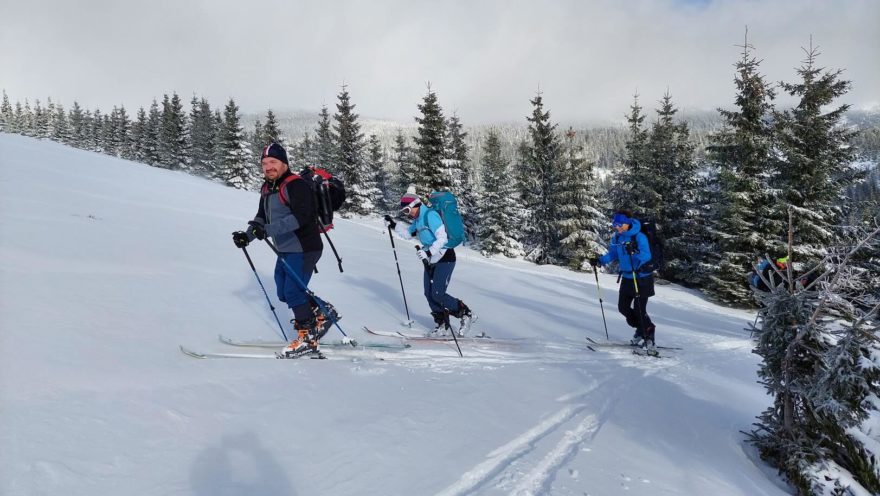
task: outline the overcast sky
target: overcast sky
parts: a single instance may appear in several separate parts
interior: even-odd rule
[[[0,0],[0,85],[13,101],[49,97],[68,106],[75,100],[86,107],[108,109],[123,103],[131,113],[165,93],[176,91],[188,101],[194,92],[218,107],[232,96],[246,112],[320,109],[321,104],[334,104],[342,82],[346,83],[360,115],[411,122],[429,81],[447,114],[456,111],[465,124],[520,120],[531,111],[529,101],[540,87],[553,118],[564,121],[618,120],[626,113],[636,91],[650,109],[668,88],[679,107],[701,109],[732,104],[734,64],[739,58],[746,24],[763,72],[772,81],[793,80],[811,35],[821,51],[820,66],[845,69],[854,86],[845,101],[861,108],[880,102],[880,1],[876,0],[714,0],[421,1],[417,0],[325,1],[211,0]]]

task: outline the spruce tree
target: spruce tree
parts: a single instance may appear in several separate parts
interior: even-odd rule
[[[336,162],[339,168],[333,173],[339,175],[346,184],[346,199],[342,209],[352,213],[364,215],[375,211],[374,201],[377,195],[375,183],[374,172],[367,169],[363,152],[364,142],[358,121],[358,115],[354,111],[355,105],[351,103],[350,96],[344,84],[341,91],[338,95],[337,111],[332,118],[336,121],[333,127],[337,154]]]
[[[536,203],[533,193],[534,189],[532,185],[535,181],[534,174],[529,161],[530,148],[527,140],[523,139],[518,144],[514,156],[513,167],[516,193],[519,200],[518,215],[521,227],[517,232],[517,239],[523,248],[525,254],[525,248],[529,246],[533,237],[534,213],[532,206]]]
[[[66,112],[62,104],[57,104],[55,107],[55,117],[53,120],[53,134],[52,139],[60,143],[71,145],[71,134]]]
[[[551,123],[549,111],[544,111],[542,95],[538,93],[531,101],[533,112],[527,119],[529,123],[529,141],[526,160],[531,175],[527,183],[528,196],[526,206],[531,209],[532,215],[530,243],[527,247],[527,258],[540,264],[552,264],[562,260],[560,237],[557,223],[560,219],[559,206],[554,200],[553,194],[562,177],[560,169],[561,146],[555,131],[556,125]]]
[[[212,160],[213,168],[212,173],[214,178],[223,180],[223,179],[220,169],[220,165],[223,159],[223,151],[220,145],[221,134],[225,124],[224,116],[219,109],[214,109],[212,118],[213,126],[215,131],[214,148],[212,154]]]
[[[523,252],[522,246],[518,240],[518,220],[517,209],[518,197],[509,160],[503,156],[498,130],[492,129],[487,134],[482,157],[483,193],[479,206],[481,222],[479,226],[479,244],[481,252],[485,255],[500,254],[510,257],[522,256]]]
[[[219,128],[218,151],[219,160],[217,168],[218,176],[224,180],[227,185],[240,189],[250,189],[256,182],[257,176],[255,168],[249,165],[252,161],[250,155],[249,145],[246,141],[244,131],[240,122],[239,108],[231,98],[225,107],[223,117],[223,125]]]
[[[14,128],[14,112],[5,89],[2,92],[2,103],[0,103],[0,132],[14,133],[13,126]]]
[[[390,185],[393,192],[392,197],[400,198],[411,184],[415,184],[417,174],[415,156],[404,135],[402,130],[398,129],[395,139],[394,147],[392,150],[392,168],[394,175]]]
[[[255,161],[260,161],[261,159],[263,148],[271,142],[266,142],[266,137],[264,134],[263,126],[259,118],[256,118],[254,124],[254,130],[250,137],[251,149],[251,155]]]
[[[445,146],[446,124],[441,108],[438,103],[436,94],[428,85],[428,92],[423,99],[423,103],[417,106],[421,113],[421,117],[415,117],[418,127],[418,135],[414,138],[415,146],[415,175],[412,179],[416,187],[416,193],[423,197],[435,190],[448,190],[452,185],[447,174],[444,174],[444,167],[443,163]]]
[[[123,158],[130,159],[133,157],[131,134],[131,122],[123,105],[114,108],[110,118],[112,125],[112,144],[115,155]]]
[[[116,140],[116,129],[117,121],[116,116],[118,112],[118,107],[114,106],[112,110],[103,116],[104,125],[102,125],[101,138],[104,153],[110,155],[119,157],[119,151],[118,144]]]
[[[476,172],[469,160],[469,149],[465,139],[468,133],[463,131],[463,127],[458,116],[454,114],[446,121],[447,134],[445,138],[446,148],[444,162],[444,171],[451,185],[450,190],[457,195],[459,211],[462,217],[468,239],[475,239],[477,235],[477,226],[480,222],[479,215],[479,210],[476,205],[477,201],[477,184]]]
[[[32,136],[39,138],[50,138],[49,119],[47,111],[43,108],[39,99],[36,99],[33,111],[33,121]]]
[[[17,111],[18,119],[21,134],[27,136],[34,136],[34,116],[29,102],[26,98],[25,100],[23,108],[17,106]],[[22,110],[18,113],[18,109]]]
[[[445,147],[443,161],[442,159],[444,179],[450,186],[450,191],[460,196],[463,196],[464,191],[468,185],[468,173],[467,169],[468,153],[468,148],[465,140],[467,133],[463,131],[463,127],[458,116],[454,114],[445,122],[446,134],[444,141]]]
[[[323,105],[319,115],[320,119],[315,132],[315,155],[318,161],[315,165],[328,170],[334,173],[338,170],[337,161],[337,148],[329,113],[326,105]]]
[[[768,184],[776,165],[773,150],[773,132],[770,119],[773,108],[774,91],[758,71],[760,63],[752,54],[753,47],[745,40],[741,58],[736,65],[735,83],[738,91],[735,101],[736,110],[718,109],[726,127],[711,136],[708,151],[711,166],[717,169],[718,191],[720,196],[716,199],[715,218],[709,227],[714,246],[714,256],[709,263],[714,269],[710,276],[709,289],[714,296],[723,302],[744,305],[752,304],[751,294],[744,277],[751,269],[752,261],[761,254],[778,254],[784,250],[782,234],[770,216],[774,199]]]
[[[160,138],[160,162],[166,167],[173,170],[188,170],[187,156],[189,157],[186,115],[183,110],[182,102],[179,96],[175,91],[170,99],[166,93],[163,99]]]
[[[653,124],[647,142],[647,170],[654,180],[643,179],[650,182],[649,190],[656,195],[657,201],[646,218],[656,221],[659,236],[664,239],[664,256],[666,264],[660,275],[672,280],[694,284],[705,282],[707,275],[699,262],[708,251],[709,241],[702,226],[703,216],[698,200],[702,185],[694,157],[694,146],[690,141],[690,134],[687,122],[676,123],[673,118],[678,111],[673,104],[668,90],[660,102],[660,108],[656,109],[657,119]]]
[[[308,131],[305,131],[301,140],[293,145],[288,151],[291,162],[291,168],[294,170],[301,170],[307,167],[318,165],[319,161],[317,154],[317,148]]]
[[[154,99],[149,110],[146,128],[143,132],[143,146],[144,160],[148,165],[161,166],[160,136],[162,127],[162,115],[159,109],[158,102]]]
[[[191,106],[189,119],[190,125],[190,168],[194,173],[211,178],[214,174],[214,154],[216,147],[217,130],[213,113],[208,102],[205,98],[197,99],[195,94],[190,102]]]
[[[50,99],[52,98],[47,98],[47,105],[45,110],[46,128],[46,134],[45,138],[52,139],[54,135],[55,130],[56,108],[55,103]]]
[[[833,247],[813,270],[819,277],[797,280],[790,271],[779,275],[784,282],[767,293],[755,293],[762,304],[760,325],[756,327],[758,342],[754,352],[763,357],[758,376],[775,402],[760,415],[750,439],[765,460],[780,470],[801,494],[877,494],[880,490],[880,471],[876,463],[880,450],[871,440],[872,420],[880,407],[876,399],[880,393],[880,355],[877,287],[880,282],[879,272],[865,285],[866,263],[880,266],[880,227],[861,235],[855,245]],[[866,300],[865,289],[875,293]]]
[[[89,150],[102,153],[105,151],[104,144],[104,116],[100,109],[95,109],[89,121],[88,148]]]
[[[586,159],[583,146],[576,141],[576,133],[570,128],[565,137],[565,146],[564,153],[558,163],[559,172],[558,181],[552,192],[553,201],[557,204],[558,217],[555,224],[560,236],[560,250],[561,260],[574,269],[582,269],[585,263],[593,254],[604,251],[601,235],[605,221],[603,213],[601,212],[593,169],[593,164]]]
[[[850,143],[855,134],[843,124],[844,115],[851,106],[841,105],[826,111],[835,101],[849,90],[851,82],[839,79],[842,71],[826,71],[815,64],[819,51],[811,43],[802,66],[796,70],[802,81],[795,83],[781,83],[783,90],[800,101],[794,108],[776,113],[776,129],[783,161],[773,184],[782,194],[774,217],[785,219],[789,207],[794,209],[798,223],[795,233],[795,259],[817,261],[825,254],[827,246],[839,240],[835,227],[843,218],[842,204],[845,191],[856,179],[857,171],[849,166],[856,156]]]
[[[73,105],[69,113],[69,120],[71,136],[71,145],[78,148],[85,148],[86,133],[87,125],[85,113],[76,100]]]
[[[102,116],[103,122],[100,132],[100,140],[103,153],[111,155],[117,155],[116,150],[113,148],[114,144],[114,138],[115,132],[114,123],[111,119],[111,113],[106,113]]]
[[[385,156],[382,145],[378,138],[375,134],[371,134],[367,144],[367,158],[365,161],[365,175],[369,180],[368,187],[373,190],[375,211],[380,212],[392,212],[392,205],[397,205],[397,199],[389,194],[390,190],[388,186],[389,178],[385,164]]]
[[[260,143],[263,147],[273,142],[277,143],[287,148],[286,140],[283,136],[276,116],[270,108],[266,115],[266,121],[262,130],[262,140]]]
[[[657,202],[657,197],[646,189],[649,180],[649,174],[647,170],[649,160],[648,139],[648,133],[644,126],[645,116],[639,103],[639,95],[636,94],[627,119],[629,126],[629,138],[626,143],[624,160],[616,168],[609,194],[609,198],[612,209],[619,209],[626,208],[639,213],[649,212]]]
[[[131,160],[138,162],[146,162],[146,143],[147,119],[146,112],[143,107],[140,107],[136,115],[136,120],[132,123],[131,134],[131,154],[132,152]]]

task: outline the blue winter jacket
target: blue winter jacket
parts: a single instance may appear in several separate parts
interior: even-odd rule
[[[414,236],[417,236],[419,240],[426,249],[431,248],[438,240],[438,235],[445,237],[445,228],[439,213],[425,206],[422,206],[418,216],[408,228],[409,233]],[[442,233],[440,232],[441,228],[443,228]]]
[[[652,259],[648,237],[640,231],[641,226],[640,221],[636,219],[632,219],[632,223],[629,230],[620,233],[616,233],[612,236],[608,252],[599,259],[599,265],[605,265],[615,260],[619,262],[619,271],[622,277],[632,279],[633,273],[633,263],[635,267],[638,278],[651,276],[651,271],[639,272],[638,268]],[[632,254],[632,265],[625,245],[634,241],[638,248],[638,253]]]

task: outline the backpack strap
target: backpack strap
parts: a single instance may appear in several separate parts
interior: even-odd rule
[[[299,179],[303,179],[299,175],[291,173],[291,175],[285,178],[279,186],[278,189],[279,197],[283,205],[289,206],[289,199],[287,195],[286,188],[289,183],[293,181]],[[264,183],[261,189],[261,195],[265,197],[270,193],[268,184],[264,182]]]

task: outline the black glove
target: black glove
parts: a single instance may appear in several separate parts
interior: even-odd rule
[[[595,256],[593,256],[589,258],[589,262],[592,267],[597,267],[599,264],[599,258]]]
[[[260,240],[264,240],[266,237],[266,231],[264,225],[260,223],[253,221],[248,222],[250,231],[254,236],[254,237]]]
[[[232,236],[235,246],[239,248],[245,248],[249,243],[249,239],[246,233],[242,231],[237,231],[232,233]]]
[[[638,254],[639,252],[637,244],[633,242],[629,242],[624,244],[625,249],[628,254],[631,255]]]
[[[389,215],[384,215],[384,219],[387,223],[387,224],[390,229],[395,229],[396,225],[396,223],[393,218]]]

